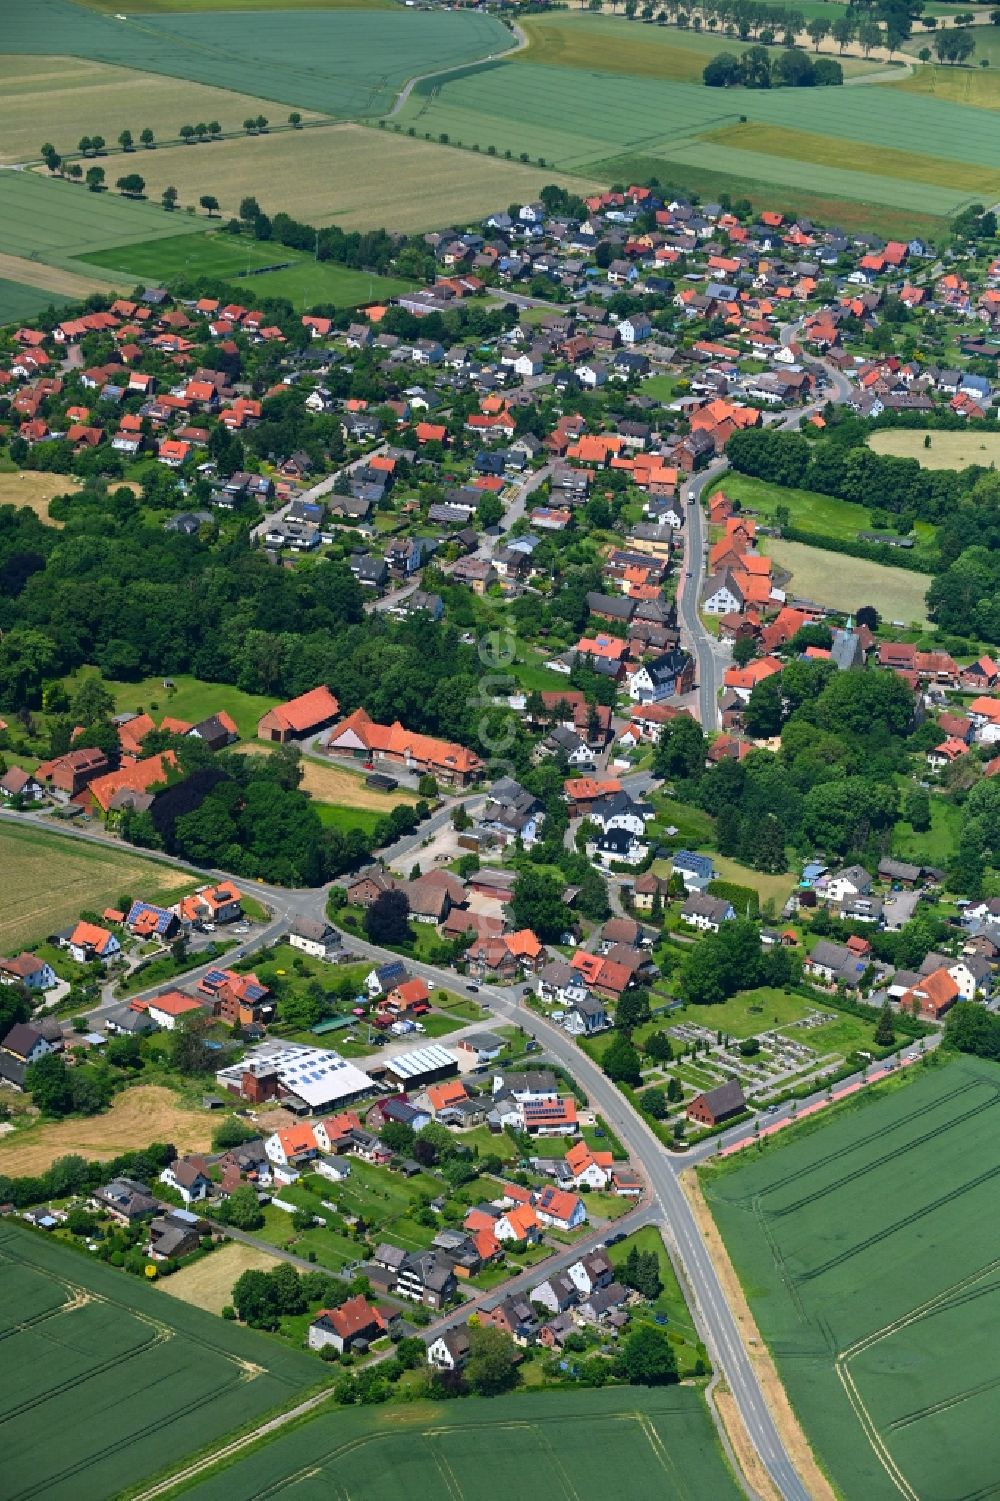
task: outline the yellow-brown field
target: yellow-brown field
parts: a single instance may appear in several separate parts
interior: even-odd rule
[[[74,477],[30,471],[31,472],[0,473],[0,506],[30,507],[43,521],[48,521],[49,503],[55,496],[77,491],[80,487],[79,482]],[[51,522],[55,526],[62,526],[62,522]]]
[[[115,151],[119,132],[128,127],[136,139],[147,125],[159,138],[176,139],[181,125],[218,120],[224,130],[240,129],[245,117],[262,113],[276,122],[285,118],[273,101],[165,76],[72,57],[0,54],[0,163],[38,159],[42,143],[51,142],[60,154],[76,151],[80,136],[101,134]],[[157,152],[139,148],[128,160],[127,169],[145,174],[144,167]],[[113,155],[106,163],[109,181],[118,175],[120,157]],[[214,148],[212,143],[184,149],[207,153]],[[301,111],[305,119],[312,117],[309,111]]]
[[[78,917],[82,908],[99,911],[116,904],[120,893],[130,893],[154,901],[183,889],[193,889],[193,879],[181,870],[145,859],[127,845],[119,849],[5,823],[0,828],[0,869],[3,873],[3,891],[0,903],[0,954],[16,953],[27,944],[40,941]]]
[[[319,226],[334,223],[348,230],[380,227],[409,232],[449,223],[457,216],[469,222],[515,200],[535,199],[544,184],[557,181],[575,192],[587,191],[587,180],[561,177],[550,168],[537,168],[414,139],[391,131],[346,124],[223,141],[199,147],[175,146],[142,154],[135,167],[146,179],[148,197],[155,202],[167,185],[177,187],[181,206],[197,205],[203,193],[218,197],[223,217],[237,212],[242,197],[253,194],[267,213],[282,211]]]
[[[270,1271],[279,1265],[279,1259],[265,1251],[236,1242],[230,1242],[207,1256],[159,1281],[157,1287],[174,1297],[218,1315],[232,1300],[231,1295],[233,1283],[247,1270]]]
[[[171,1089],[156,1085],[139,1085],[117,1096],[108,1110],[98,1116],[76,1118],[34,1126],[0,1137],[0,1171],[22,1175],[40,1174],[59,1157],[76,1153],[90,1159],[109,1159],[125,1151],[141,1149],[153,1141],[173,1143],[181,1154],[205,1150],[211,1145],[211,1114],[188,1107]]]

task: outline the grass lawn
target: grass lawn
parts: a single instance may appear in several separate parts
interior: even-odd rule
[[[479,1126],[460,1133],[459,1138],[461,1144],[477,1151],[480,1157],[498,1155],[505,1163],[517,1160],[518,1152],[515,1144],[505,1132],[494,1134],[485,1126]]]
[[[566,675],[545,667],[542,656],[532,653],[528,656],[529,649],[519,645],[519,656],[525,653],[525,659],[516,661],[505,669],[527,693],[568,690],[568,679]],[[559,655],[559,648],[554,646],[547,655]]]
[[[242,738],[253,738],[258,720],[279,701],[275,697],[246,693],[232,685],[209,683],[187,675],[170,678],[175,688],[166,689],[162,677],[151,677],[134,683],[105,679],[103,684],[115,698],[115,712],[147,712],[157,719],[168,716],[195,724],[219,711],[227,711],[237,725]],[[71,695],[83,676],[97,674],[97,669],[85,669],[63,680]]]
[[[632,1246],[642,1252],[654,1252],[658,1258],[660,1279],[664,1289],[649,1310],[650,1314],[666,1317],[669,1334],[676,1337],[676,1350],[679,1372],[682,1377],[694,1374],[695,1361],[701,1359],[704,1373],[710,1373],[711,1367],[707,1353],[697,1334],[694,1323],[659,1230],[654,1226],[646,1226],[634,1232],[623,1241],[608,1251],[614,1268],[622,1267]],[[641,1310],[635,1317],[642,1318]]]
[[[763,987],[753,990],[740,992],[719,1005],[690,1005],[671,1014],[670,1021],[675,1024],[686,1022],[724,1033],[741,1040],[778,1026],[783,1027],[804,1017],[811,1008],[803,997],[770,987]],[[814,1034],[810,1031],[801,1034],[802,1040],[811,1040]]]
[[[674,849],[684,848],[701,849],[710,848],[714,843],[714,821],[710,815],[702,810],[662,795],[654,794],[649,800],[657,813],[653,827],[658,842]],[[672,827],[676,829],[676,833],[668,835],[667,830]]]
[[[368,834],[372,833],[383,816],[375,811],[316,802],[316,810],[324,826],[344,831],[359,829]]]
[[[916,459],[921,466],[930,469],[960,469],[973,464],[988,468],[1000,465],[1000,433],[965,431],[890,430],[872,432],[868,444],[877,453]],[[925,447],[925,437],[930,439],[930,445]]]
[[[927,625],[926,596],[931,581],[930,575],[893,567],[844,555],[837,555],[834,561],[824,549],[772,538],[764,538],[763,548],[779,566],[791,573],[790,596],[810,599],[817,603],[852,612],[866,604],[875,604],[884,619]]]
[[[794,526],[840,540],[855,540],[859,530],[869,529],[871,525],[869,509],[864,506],[806,490],[775,485],[753,477],[730,472],[725,478],[725,494],[741,503],[742,509],[757,512],[772,521],[779,506],[787,506]]]
[[[893,853],[896,858],[943,866],[947,864],[956,851],[963,819],[961,807],[941,796],[932,796],[930,800],[931,828],[922,832],[914,831],[909,823],[902,821],[896,824],[893,831]]]
[[[487,1020],[491,1013],[474,1000],[451,995],[445,992],[435,992],[433,998],[434,1007],[444,1011],[451,1017],[461,1019],[464,1024]]]
[[[754,889],[758,894],[762,908],[767,901],[773,901],[779,912],[796,884],[796,876],[790,872],[778,876],[756,871],[731,858],[713,854],[713,859],[718,878]]]
[[[432,1012],[421,1018],[424,1033],[428,1038],[436,1039],[461,1029],[465,1023],[451,1015],[447,1015]]]
[[[269,1203],[264,1209],[265,1223],[261,1230],[253,1233],[263,1249],[273,1246],[292,1251],[306,1259],[313,1251],[318,1266],[337,1271],[354,1262],[363,1259],[366,1250],[363,1246],[345,1236],[320,1226],[301,1232],[294,1231],[289,1213]],[[289,1190],[289,1202],[294,1197]]]

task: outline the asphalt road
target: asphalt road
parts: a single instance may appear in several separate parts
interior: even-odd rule
[[[708,631],[699,614],[699,605],[707,571],[707,516],[701,505],[703,491],[712,492],[728,468],[728,461],[723,457],[689,480],[684,491],[686,511],[684,569],[678,592],[678,605],[681,629],[695,658],[697,668],[699,717],[705,731],[718,729],[718,699],[724,673],[731,661],[731,651]],[[802,358],[801,365],[827,385],[820,397],[805,407],[792,410],[771,425],[783,429],[797,429],[808,417],[821,410],[827,399],[836,404],[845,404],[854,394],[850,381],[835,366],[822,359]],[[780,328],[780,341],[786,348],[799,337],[803,319]]]
[[[517,1024],[538,1040],[546,1055],[567,1068],[586,1090],[594,1110],[602,1115],[629,1151],[633,1163],[644,1173],[654,1200],[645,1211],[660,1224],[686,1289],[692,1294],[694,1317],[716,1368],[729,1384],[748,1432],[780,1495],[787,1501],[810,1501],[785,1451],[740,1337],[735,1321],[678,1180],[679,1170],[706,1153],[669,1154],[616,1088],[568,1036],[521,1004],[520,992],[482,984],[474,989],[495,1020]],[[323,916],[327,889],[288,891],[260,884],[250,889],[273,908],[269,922],[246,940],[239,950],[244,955],[278,938],[294,915]],[[409,970],[443,988],[457,989],[454,973],[414,960],[407,960]],[[345,948],[355,955],[380,963],[399,956],[345,933]],[[53,831],[66,837],[122,848],[90,831],[63,827]],[[2,815],[23,822],[45,823],[22,814]],[[205,879],[225,879],[229,873],[212,870]],[[643,776],[629,779],[634,791],[639,791]],[[92,1013],[98,1021],[104,1006]],[[184,980],[195,978],[199,971],[192,971]]]

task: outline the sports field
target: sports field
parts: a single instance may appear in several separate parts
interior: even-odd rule
[[[117,138],[123,128],[130,128],[137,143],[141,129],[151,127],[159,140],[176,138],[181,124],[218,120],[224,130],[240,130],[247,115],[272,114],[276,123],[285,119],[257,96],[240,93],[77,58],[54,55],[34,58],[0,53],[0,162],[37,161],[42,142],[51,142],[61,154],[75,153],[81,134],[102,134],[117,151]],[[133,169],[143,172],[153,153],[137,145]]]
[[[832,607],[853,611],[866,604],[875,604],[884,618],[909,624],[927,624],[926,595],[931,582],[931,575],[885,565],[786,540],[766,538],[765,550],[779,566],[791,573],[790,594]]]
[[[26,944],[39,941],[77,918],[82,907],[100,911],[115,904],[121,893],[132,893],[154,902],[161,896],[176,900],[178,891],[193,888],[195,881],[181,870],[145,859],[128,848],[109,848],[5,821],[0,826],[0,869],[3,873],[3,899],[0,905],[0,953],[15,953]]]
[[[0,1371],[0,1419],[4,1440],[4,1495],[7,1501],[76,1501],[118,1494],[275,1407],[288,1405],[318,1377],[317,1365],[307,1357],[241,1327],[159,1295],[136,1279],[6,1221],[0,1228],[0,1266],[5,1294],[0,1315],[4,1357]]]
[[[701,1394],[692,1388],[551,1392],[386,1409],[350,1409],[324,1415],[259,1449],[191,1490],[197,1501],[246,1501],[266,1495],[293,1494],[302,1501],[331,1501],[394,1493],[415,1498],[449,1497],[451,1501],[490,1501],[498,1495],[523,1493],[527,1481],[532,1493],[559,1501],[602,1501],[616,1494],[670,1501],[733,1501],[742,1494],[725,1466]]]
[[[959,469],[972,465],[993,467],[1000,463],[1000,434],[968,431],[945,431],[903,430],[879,430],[870,435],[869,446],[878,453],[916,459],[921,466],[930,469]],[[930,436],[930,445],[925,447],[925,438]]]
[[[120,21],[67,0],[4,0],[2,45],[5,52],[44,55],[57,46],[60,53],[262,97],[279,105],[339,116],[373,115],[387,109],[408,77],[438,68],[457,67],[511,47],[511,32],[486,14],[408,9],[287,9],[280,6],[240,13],[238,26],[228,11],[147,14]],[[101,131],[113,140],[117,132]]]
[[[996,1184],[1000,1170],[1000,1072],[993,1063],[964,1058],[924,1070],[902,1089],[867,1095],[809,1131],[789,1133],[781,1144],[703,1175],[703,1187],[754,1313],[808,1436],[841,1495],[875,1501],[965,1501],[994,1494],[1000,1467],[1000,1432],[994,1420],[1000,1356],[994,1332],[1000,1312],[1000,1282],[995,1242]]]
[[[86,257],[87,263],[163,286],[187,279],[228,281],[251,297],[271,296],[287,298],[298,312],[322,303],[346,307],[399,295],[412,284],[399,278],[385,277],[326,262],[318,262],[310,255],[272,243],[262,244],[243,237],[184,235],[100,251]]]
[[[724,91],[648,76],[633,77],[628,84],[628,108],[623,108],[621,74],[543,63],[528,65],[517,59],[467,69],[416,85],[399,118],[419,132],[447,132],[453,140],[540,155],[561,169],[606,177],[618,161],[640,157],[666,183],[675,169],[718,174],[769,188],[868,204],[876,208],[946,216],[977,193],[984,197],[996,175],[1000,124],[994,117],[945,100],[901,93],[893,87],[869,86],[860,95],[853,89]],[[816,161],[811,138],[823,137],[821,159]]]

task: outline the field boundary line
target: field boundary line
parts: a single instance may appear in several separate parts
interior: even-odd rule
[[[882,1328],[864,1336],[838,1355],[834,1364],[835,1371],[874,1453],[897,1489],[910,1501],[919,1501],[918,1494],[906,1479],[890,1452],[887,1444],[879,1432],[849,1368],[850,1361],[883,1340],[891,1337],[949,1303],[959,1293],[1000,1269],[1000,1257]],[[911,1415],[908,1421],[916,1420],[921,1414]],[[995,1386],[994,1382],[988,1384],[985,1389]]]

